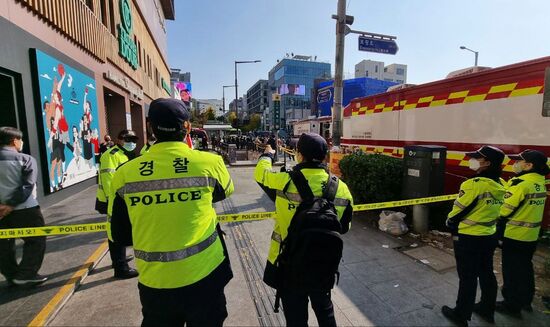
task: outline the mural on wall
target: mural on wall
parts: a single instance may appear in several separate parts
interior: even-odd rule
[[[57,59],[38,50],[34,51],[36,67],[38,91],[40,96],[40,108],[46,148],[42,150],[46,153],[48,168],[49,192],[54,192],[96,176],[96,168],[94,154],[99,152],[98,135],[99,127],[96,88],[94,79]]]

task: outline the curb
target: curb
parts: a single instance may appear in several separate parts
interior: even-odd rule
[[[106,254],[108,250],[108,244],[105,240],[88,258],[85,262],[61,288],[52,298],[33,319],[27,326],[47,326],[55,317],[67,302],[89,274],[99,263]]]

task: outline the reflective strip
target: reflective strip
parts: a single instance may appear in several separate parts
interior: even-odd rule
[[[546,193],[530,193],[525,195],[525,199],[542,198],[546,198]]]
[[[279,190],[277,190],[277,196],[280,197],[281,197],[293,202],[302,202],[301,196],[297,193],[292,193],[288,192],[284,193],[283,191]]]
[[[232,183],[232,181],[230,178],[229,181],[224,189],[224,192],[228,192],[227,191],[230,187]]]
[[[489,227],[495,225],[497,220],[495,220],[487,222],[477,222],[469,219],[465,219],[460,222],[471,226],[479,225]]]
[[[532,223],[519,221],[510,220],[507,224],[517,226],[531,228],[536,228],[540,226],[541,226],[541,224],[540,222],[536,223]]]
[[[511,210],[511,211],[516,210],[517,207],[511,205],[507,203],[504,203],[503,206],[505,208]]]
[[[459,200],[455,200],[454,203],[454,205],[458,207],[462,210],[463,210],[467,207],[463,205],[459,202],[457,201]]]
[[[279,243],[283,242],[282,241],[282,238],[280,234],[274,231],[273,232],[271,236],[271,239],[276,242]]]
[[[115,173],[116,171],[116,169],[111,168],[105,168],[107,169],[102,169],[101,168],[100,173]]]
[[[147,262],[170,262],[177,261],[185,259],[205,250],[217,240],[218,236],[217,231],[214,231],[213,234],[206,239],[197,244],[187,248],[175,251],[165,252],[148,252],[140,250],[134,249],[134,253],[136,258]]]
[[[289,192],[285,193],[281,190],[277,190],[277,197],[281,197],[293,202],[302,202],[302,198],[301,197],[298,193],[293,193]],[[346,206],[351,203],[350,200],[342,198],[335,198],[334,203],[335,206]],[[320,197],[315,197],[315,199],[320,199]]]
[[[214,178],[210,177],[183,177],[179,178],[165,179],[147,181],[131,182],[126,184],[116,192],[123,198],[125,194],[134,193],[154,191],[198,187],[214,187],[218,181]]]
[[[478,199],[490,198],[494,198],[493,194],[489,192],[485,192],[477,196]]]

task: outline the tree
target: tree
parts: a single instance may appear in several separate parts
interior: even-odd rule
[[[228,115],[228,120],[230,124],[234,125],[237,121],[237,114],[233,111],[231,111]]]
[[[261,117],[259,114],[255,113],[250,116],[250,120],[248,124],[247,125],[243,127],[243,131],[245,131],[245,132],[257,130],[261,125]]]
[[[215,116],[214,110],[210,105],[206,111],[206,119],[209,120],[215,120],[216,117]]]

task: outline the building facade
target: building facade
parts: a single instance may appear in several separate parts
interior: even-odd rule
[[[283,129],[288,130],[290,122],[298,120],[308,116],[311,109],[311,97],[315,79],[322,78],[330,78],[331,72],[331,63],[319,62],[315,60],[310,56],[294,55],[291,57],[281,59],[270,71],[268,83],[269,93],[268,97],[272,120],[271,125],[271,129],[276,130]],[[273,94],[280,94],[280,105],[273,105],[273,99],[278,97],[272,97]],[[273,112],[279,107],[278,113]]]
[[[355,78],[366,77],[384,81],[389,82],[394,82],[400,84],[405,84],[407,81],[407,65],[399,64],[392,64],[385,66],[384,62],[369,60],[364,60],[355,65]]]
[[[96,183],[96,164],[94,155],[105,134],[117,135],[122,129],[131,128],[139,135],[141,146],[145,138],[145,119],[149,104],[155,98],[170,96],[170,73],[167,61],[165,20],[174,19],[174,0],[169,0],[5,0],[0,8],[0,94],[6,103],[0,116],[0,126],[15,126],[25,133],[25,152],[35,157],[39,164],[38,197],[44,207]]]
[[[206,111],[211,108],[214,112],[215,116],[217,117],[222,115],[223,108],[223,104],[222,100],[216,99],[197,99],[196,101],[198,113],[202,113]]]
[[[247,105],[249,113],[263,113],[269,105],[268,96],[269,89],[267,80],[258,80],[247,92]]]

